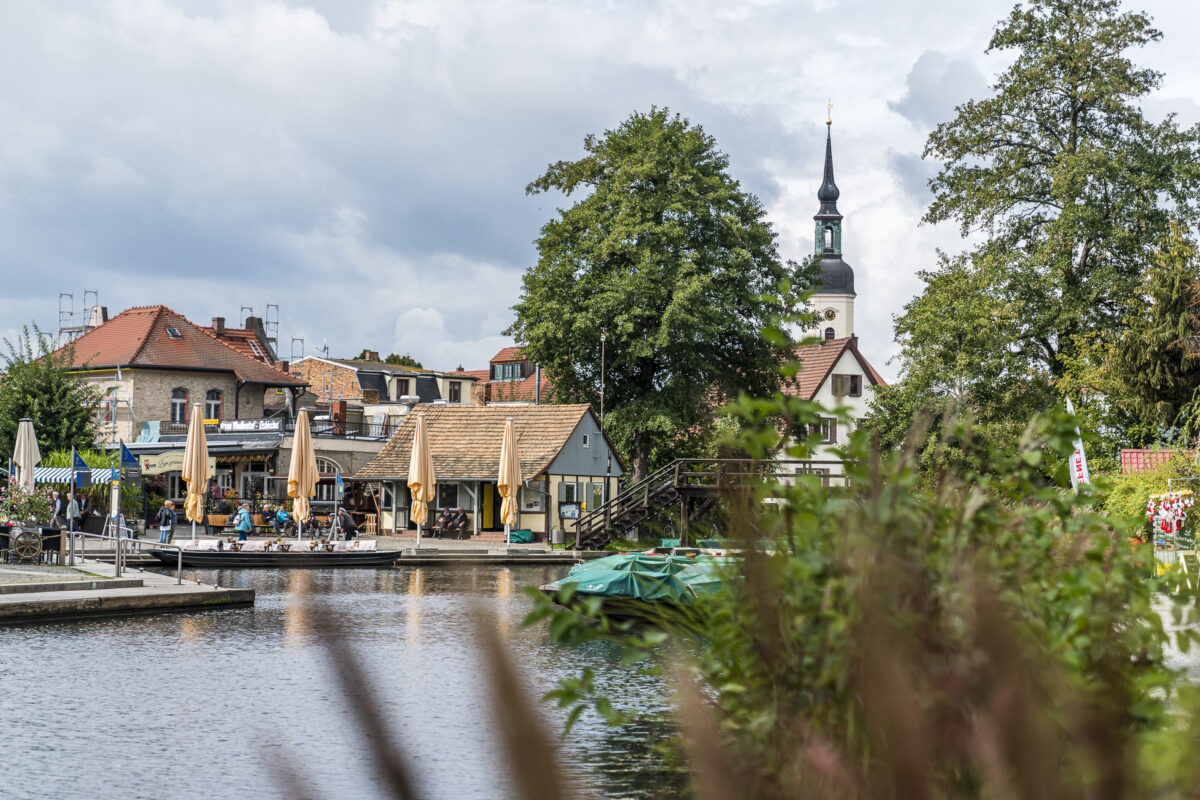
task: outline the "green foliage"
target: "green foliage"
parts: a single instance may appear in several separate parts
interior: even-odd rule
[[[585,137],[583,159],[555,163],[526,189],[531,195],[552,190],[583,197],[541,228],[538,264],[526,272],[513,326],[507,331],[554,384],[557,401],[600,404],[602,331],[607,333],[605,391],[606,429],[638,480],[654,465],[710,445],[716,408],[742,391],[765,396],[780,386],[776,367],[785,358],[789,342],[766,343],[757,331],[773,317],[789,312],[797,299],[788,280],[811,281],[812,271],[782,264],[761,204],[728,174],[728,158],[702,129],[662,108],[633,114],[614,130]],[[785,285],[784,302],[767,297]]]
[[[1200,483],[1184,479],[1195,478],[1200,471],[1193,454],[1185,451],[1177,451],[1154,470],[1131,474],[1119,474],[1106,477],[1102,486],[1103,510],[1117,524],[1122,524],[1131,536],[1148,529],[1145,510],[1148,496],[1168,492],[1168,481],[1174,479],[1178,485],[1172,484],[1174,489],[1189,489],[1200,492]]]
[[[724,591],[685,609],[663,609],[652,629],[611,620],[597,599],[563,588],[557,609],[544,599],[528,621],[550,618],[550,638],[568,645],[603,637],[621,644],[626,663],[670,671],[681,688],[680,717],[698,790],[717,796],[754,798],[915,797],[1182,797],[1195,786],[1194,735],[1199,726],[1197,698],[1164,661],[1168,635],[1156,606],[1167,608],[1178,627],[1169,638],[1183,651],[1198,641],[1196,595],[1182,583],[1152,577],[1152,550],[1129,540],[1128,520],[1097,513],[1102,497],[1087,488],[1078,496],[1050,478],[1072,450],[1077,419],[1058,410],[1033,418],[1011,450],[980,450],[981,470],[926,480],[912,450],[878,452],[859,430],[842,447],[852,485],[846,490],[808,481],[763,484],[752,494],[727,497],[731,535],[740,545],[741,557],[730,561]],[[779,450],[781,430],[801,430],[829,412],[809,402],[778,396],[740,401],[733,410],[748,425],[741,444],[749,457],[765,458]],[[589,707],[607,717],[606,689],[585,676],[551,694],[575,718]],[[951,426],[944,438],[972,442],[970,429]],[[775,543],[771,554],[753,547],[764,534]],[[809,442],[788,445],[789,454],[802,455]]]
[[[10,482],[0,489],[0,521],[11,521],[20,523],[35,522],[45,523],[49,521],[51,508],[49,491],[44,487],[35,486],[32,491],[28,491],[22,486],[14,482]]]
[[[423,368],[421,362],[418,361],[409,354],[400,355],[395,353],[391,353],[383,358],[383,363],[402,366],[407,366],[419,369]],[[355,360],[368,360],[368,356],[374,351],[363,349]]]
[[[89,467],[98,469],[118,467],[119,462],[119,451],[87,450],[76,448],[78,453]],[[69,467],[73,465],[72,451],[68,449],[44,453],[39,466],[56,468]]]
[[[1032,404],[1045,408],[1051,392],[1078,392],[1088,383],[1080,372],[1107,361],[1112,342],[1146,312],[1143,295],[1159,244],[1175,232],[1194,230],[1200,201],[1200,128],[1180,129],[1172,116],[1157,125],[1144,118],[1139,101],[1159,84],[1160,74],[1133,65],[1127,52],[1161,38],[1144,14],[1121,12],[1117,0],[1036,0],[1017,6],[994,32],[989,51],[1005,52],[1013,59],[996,81],[991,96],[959,105],[954,119],[938,126],[929,137],[924,155],[942,164],[931,185],[935,197],[924,219],[929,222],[956,221],[964,234],[983,234],[983,240],[962,257],[945,259],[926,279],[925,293],[897,320],[897,335],[906,345],[901,370],[916,383],[911,392],[926,402],[957,401],[980,420],[976,435],[1010,447]],[[1120,399],[1095,396],[1091,410],[1110,441],[1120,440],[1133,420],[1119,409]],[[893,421],[893,428],[904,429],[912,418]],[[945,381],[929,377],[946,369]],[[955,287],[964,293],[950,303]]]
[[[390,364],[403,366],[407,366],[419,369],[423,368],[423,364],[408,354],[400,355],[393,353],[384,358],[384,362]]]
[[[0,453],[13,453],[19,419],[26,417],[32,418],[40,451],[44,453],[56,450],[68,450],[73,446],[89,449],[94,443],[99,395],[95,388],[71,373],[75,354],[71,345],[55,352],[48,336],[34,326],[33,331],[26,327],[16,342],[4,339],[7,350],[5,373],[0,383]]]

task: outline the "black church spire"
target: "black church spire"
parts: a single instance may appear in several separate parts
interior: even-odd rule
[[[834,175],[831,142],[831,121],[827,121],[827,138],[825,156],[823,182],[818,192],[818,198],[821,203],[819,216],[835,216],[841,218],[836,206],[836,202],[840,196],[840,192],[834,181]]]
[[[835,205],[841,194],[834,180],[831,137],[831,119],[827,119],[827,134],[823,181],[818,192],[818,198],[821,204],[818,213],[815,217],[815,254],[820,255],[821,281],[819,294],[855,295],[853,270],[842,258],[842,216]]]

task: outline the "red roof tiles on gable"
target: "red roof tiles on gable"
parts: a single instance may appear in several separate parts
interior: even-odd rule
[[[825,340],[819,344],[805,345],[796,348],[795,355],[800,362],[800,370],[796,376],[794,385],[785,387],[785,394],[799,396],[810,401],[814,398],[844,353],[848,350],[854,355],[870,379],[872,385],[886,385],[885,381],[861,354],[858,350],[853,338]]]
[[[304,386],[304,381],[241,352],[164,305],[130,308],[74,340],[74,366],[96,368],[123,366],[169,367],[179,369],[214,370],[232,372],[240,381],[271,386]],[[178,338],[172,337],[167,331],[168,327],[175,329],[182,335]]]
[[[1121,473],[1127,475],[1154,471],[1167,462],[1173,456],[1181,452],[1194,459],[1197,451],[1191,450],[1159,449],[1120,449]]]
[[[520,347],[505,347],[489,360],[492,363],[515,362],[525,360]]]
[[[251,329],[231,328],[226,327],[222,336],[217,336],[214,328],[210,326],[196,326],[210,335],[248,357],[253,358],[265,364],[271,365],[275,364],[268,354],[267,348],[263,347],[256,334]],[[255,346],[259,352],[255,353]],[[254,345],[250,344],[253,339]]]

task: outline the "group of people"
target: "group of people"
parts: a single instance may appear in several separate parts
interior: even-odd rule
[[[468,537],[468,519],[463,509],[458,507],[452,516],[450,509],[444,508],[437,518],[430,534],[434,538],[449,538],[464,539]]]
[[[80,530],[84,520],[91,512],[90,502],[86,493],[81,494],[77,499],[74,493],[67,493],[65,502],[58,491],[51,491],[51,523],[50,527],[60,529],[65,528],[69,531],[75,531]]]

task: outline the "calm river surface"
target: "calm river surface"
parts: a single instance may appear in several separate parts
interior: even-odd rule
[[[489,732],[488,666],[476,648],[473,614],[498,614],[502,631],[534,697],[586,664],[621,688],[616,697],[626,705],[651,710],[666,705],[661,684],[618,667],[616,652],[601,644],[568,650],[549,643],[544,624],[524,631],[518,625],[532,602],[518,590],[560,576],[566,567],[449,566],[376,570],[235,570],[192,573],[202,581],[257,589],[255,608],[31,625],[0,629],[0,725],[5,740],[0,766],[0,798],[288,798],[276,774],[282,753],[299,768],[313,796],[341,800],[384,797],[372,774],[368,753],[333,676],[327,656],[307,624],[302,605],[317,596],[336,616],[365,667],[367,682],[407,752],[426,798],[502,798],[508,795],[500,752]],[[675,795],[640,730],[613,730],[587,714],[562,747],[584,797],[647,798]],[[554,735],[560,732],[561,713],[546,710]]]

